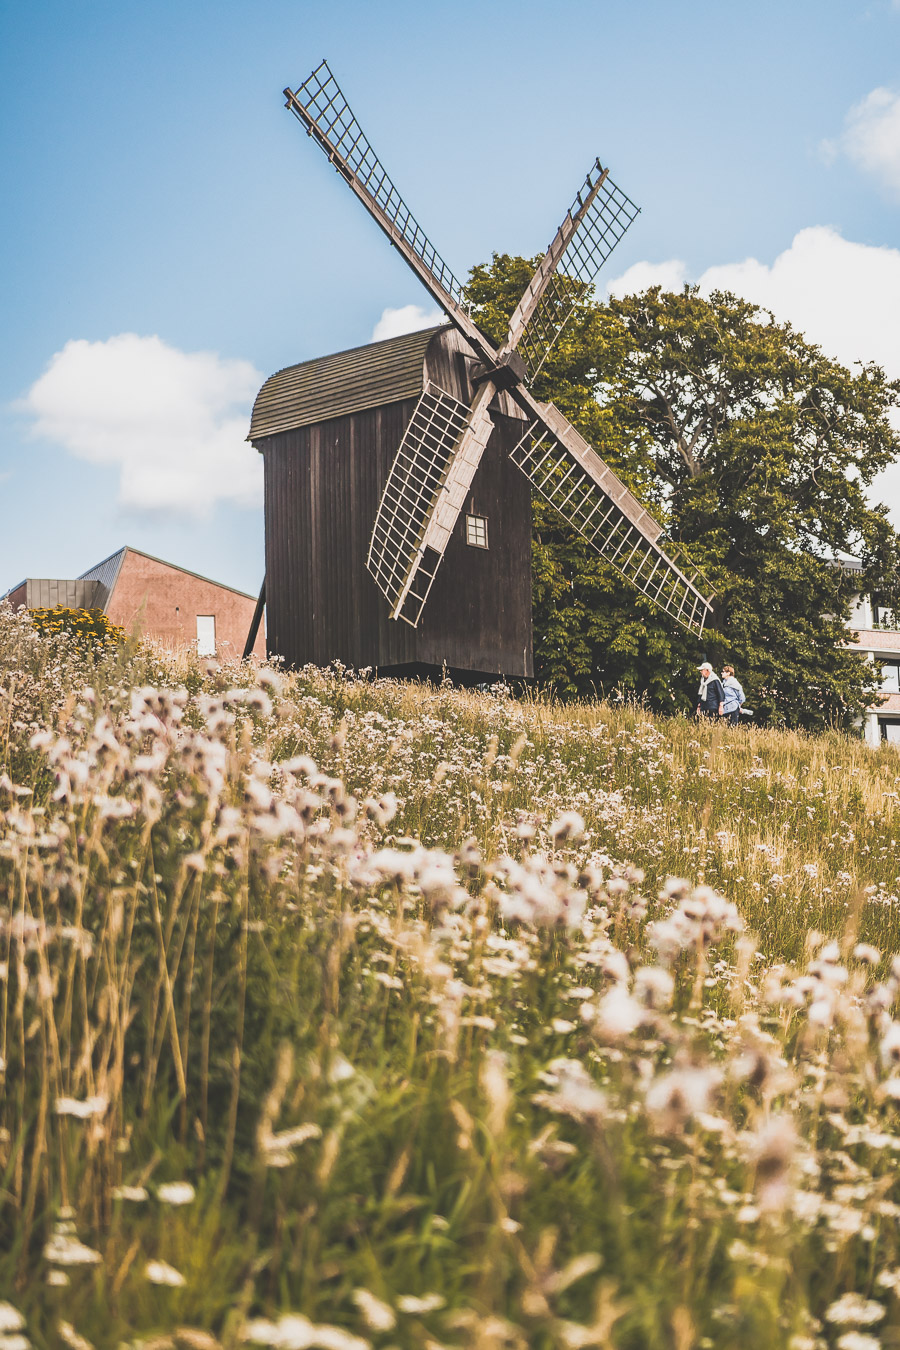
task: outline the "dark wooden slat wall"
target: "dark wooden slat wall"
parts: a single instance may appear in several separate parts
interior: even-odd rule
[[[494,430],[434,584],[418,630],[389,618],[388,606],[365,567],[370,534],[387,474],[417,399],[411,398],[256,440],[264,455],[268,650],[293,666],[340,661],[349,666],[394,670],[425,668],[478,675],[532,676],[533,672],[531,621],[531,487],[507,456],[524,431],[521,421],[496,412]],[[464,341],[452,330],[442,330],[430,344],[423,374],[468,403],[471,396]],[[468,510],[488,518],[489,550],[470,547],[465,540],[465,515]]]

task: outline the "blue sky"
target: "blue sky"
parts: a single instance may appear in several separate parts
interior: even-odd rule
[[[432,303],[285,108],[282,99],[325,55],[376,150],[431,239],[460,277],[494,250],[531,253],[544,249],[596,154],[643,211],[605,270],[619,289],[658,279],[732,285],[791,319],[843,360],[878,359],[900,377],[900,2],[697,3],[464,0],[442,8],[405,0],[247,3],[147,0],[139,5],[8,0],[0,16],[0,161],[7,190],[0,218],[0,345],[0,592],[26,575],[75,575],[125,542],[253,592],[261,580],[263,531],[258,456],[243,440],[254,390],[264,376],[287,364],[369,341],[385,311]],[[900,474],[888,475],[881,490],[900,518]]]

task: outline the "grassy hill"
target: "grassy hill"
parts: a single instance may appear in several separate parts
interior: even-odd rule
[[[705,726],[600,704],[572,707],[305,671],[295,676],[137,654],[94,658],[66,637],[44,637],[0,609],[0,1350],[63,1345],[171,1347],[561,1347],[866,1349],[900,1344],[900,1186],[900,1024],[892,1020],[900,984],[900,756],[843,739]]]

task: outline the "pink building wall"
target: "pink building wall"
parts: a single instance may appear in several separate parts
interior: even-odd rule
[[[215,616],[217,656],[241,658],[255,608],[255,598],[128,548],[126,552],[106,609],[109,619],[130,633],[134,631],[176,648],[197,644],[197,615]],[[265,638],[262,623],[253,650],[256,657],[265,658]]]

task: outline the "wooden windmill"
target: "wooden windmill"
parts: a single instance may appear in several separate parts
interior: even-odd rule
[[[268,647],[292,665],[333,660],[388,670],[448,668],[459,676],[531,675],[530,487],[536,490],[630,583],[678,623],[699,636],[711,605],[692,575],[664,548],[661,527],[553,404],[540,403],[529,390],[576,304],[588,293],[600,268],[638,213],[596,160],[512,316],[505,343],[498,350],[470,318],[463,288],[425,236],[376,157],[324,60],[297,90],[285,89],[286,103],[447,315],[450,325],[288,368],[267,380],[255,403],[249,438],[265,456]]]

